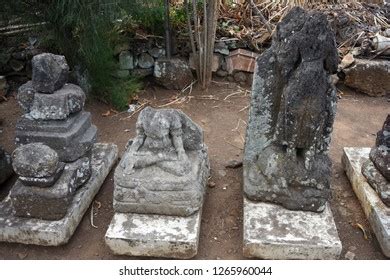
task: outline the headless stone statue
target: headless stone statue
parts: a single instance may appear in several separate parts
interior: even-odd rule
[[[126,151],[115,173],[114,209],[119,212],[148,213],[185,216],[193,213],[199,209],[203,201],[204,186],[208,176],[209,168],[207,150],[203,142],[203,131],[189,117],[179,110],[167,109],[156,110],[148,106],[140,114],[136,125],[137,135],[135,139],[130,141]]]
[[[317,12],[306,12],[300,8],[293,8],[278,26],[271,47],[259,57],[255,71],[249,121],[246,138],[244,162],[244,192],[249,199],[280,204],[289,209],[322,212],[330,194],[331,162],[327,154],[336,110],[336,93],[329,76],[337,70],[338,57],[334,36],[330,28],[325,15]]]
[[[156,165],[163,170],[178,176],[182,176],[190,171],[190,164],[184,148],[191,150],[201,149],[202,134],[199,128],[185,115],[182,112],[174,110],[158,110],[148,107],[142,111],[136,124],[137,132],[137,136],[130,145],[125,160],[121,162],[124,169],[124,174],[132,174],[135,169]]]
[[[362,172],[371,186],[376,190],[382,200],[386,205],[390,207],[390,115],[388,115],[386,120],[381,130],[377,134],[376,145],[372,148],[369,156],[369,160],[364,163],[362,167]]]

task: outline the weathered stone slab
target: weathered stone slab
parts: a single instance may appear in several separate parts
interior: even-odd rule
[[[72,162],[85,155],[91,149],[97,138],[97,128],[91,122],[91,114],[87,112],[80,112],[63,121],[48,120],[44,121],[32,120],[24,117],[19,120],[16,126],[16,138],[15,140],[18,145],[39,142],[43,143],[53,149],[58,153],[60,161],[68,162]]]
[[[243,250],[244,256],[250,258],[273,259],[338,259],[341,253],[342,247],[330,208],[328,204],[322,213],[317,213],[305,211],[294,211],[286,209],[278,205],[261,202],[252,202],[244,197],[244,246]]]
[[[355,59],[355,63],[350,67],[343,70],[345,77],[345,84],[350,87],[354,88],[370,96],[390,96],[390,81],[389,77],[390,73],[390,61],[386,60]]]
[[[28,116],[34,119],[39,120],[62,120],[67,118],[70,114],[78,112],[82,110],[85,102],[85,94],[82,89],[78,86],[73,84],[65,84],[62,88],[58,90],[51,94],[35,93],[31,107],[30,105]]]
[[[114,254],[123,255],[149,257],[171,258],[182,259],[189,259],[193,257],[197,254],[201,219],[201,210],[196,213],[187,217],[123,213],[116,213],[113,218],[105,236],[106,243]]]
[[[180,59],[169,59],[171,60],[164,59],[160,59],[155,62],[154,67],[154,71],[153,75],[157,83],[164,87],[168,89],[172,89],[181,90],[185,87],[189,85],[193,80],[193,75],[191,71],[190,67],[188,63]]]
[[[342,158],[342,162],[353,189],[361,204],[364,212],[374,232],[384,254],[385,255],[390,258],[390,208],[385,205],[372,187],[368,183],[366,179],[361,172],[362,166],[368,159],[371,148],[356,148],[348,147],[344,149],[344,153]]]
[[[58,246],[67,243],[72,236],[82,218],[104,181],[117,159],[118,155],[118,150],[115,144],[105,144],[99,143],[94,145],[92,153],[92,172],[90,180],[81,188],[75,194],[73,200],[66,215],[63,219],[56,221],[46,221],[37,219],[21,218],[15,216],[12,212],[12,208],[10,204],[10,198],[8,197],[0,203],[0,241],[49,246]]]

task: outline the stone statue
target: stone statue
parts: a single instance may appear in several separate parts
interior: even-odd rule
[[[338,55],[334,37],[325,15],[317,12],[307,12],[297,7],[290,12],[277,27],[271,47],[258,58],[255,72],[248,128],[246,138],[244,162],[244,192],[249,199],[261,201],[278,203],[291,210],[305,210],[317,212],[323,211],[330,194],[331,162],[327,154],[336,110],[336,91],[330,80],[331,74],[336,72],[338,64]]]
[[[194,123],[182,111],[171,109],[154,109],[148,106],[140,114],[136,125],[137,135],[134,140],[129,141],[128,147],[115,173],[114,209],[120,212],[149,213],[173,215],[188,215],[198,210],[203,202],[204,185],[207,180],[209,167],[206,147],[203,143],[203,133],[200,127]]]
[[[371,150],[369,155],[369,159],[363,164],[362,168],[362,172],[371,186],[376,190],[382,200],[386,205],[390,207],[390,115],[388,115],[381,130],[377,133],[376,144]]]
[[[170,109],[164,110],[158,110],[148,107],[142,111],[136,124],[137,136],[130,144],[125,160],[121,163],[124,170],[124,174],[128,175],[133,173],[134,169],[148,167],[146,166],[156,165],[163,170],[178,176],[182,176],[190,171],[190,164],[184,146],[188,150],[195,150],[201,148],[200,144],[203,136],[199,128],[194,125],[182,112]],[[183,139],[183,130],[191,134],[188,138]]]

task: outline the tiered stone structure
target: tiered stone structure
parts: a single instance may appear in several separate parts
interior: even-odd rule
[[[71,84],[66,84],[69,69],[64,57],[46,53],[35,56],[32,60],[33,73],[32,80],[21,86],[19,90],[17,98],[21,107],[24,111],[24,115],[17,124],[16,129],[16,144],[24,144],[40,142],[44,143],[53,149],[58,153],[60,161],[67,162],[72,162],[88,154],[96,140],[97,129],[91,122],[91,118],[90,113],[83,111],[85,99],[85,95],[83,91],[79,86]]]
[[[71,202],[74,192],[89,179],[91,172],[91,150],[96,140],[97,129],[91,122],[90,113],[83,111],[85,95],[82,89],[76,85],[66,84],[68,77],[69,68],[63,56],[46,53],[35,56],[32,60],[33,79],[19,88],[17,99],[25,113],[17,123],[16,132],[16,143],[21,146],[13,152],[13,167],[19,178],[11,192],[10,196],[16,215],[22,217],[28,217],[51,220],[58,220],[64,217]]]
[[[21,86],[18,92],[17,99],[24,113],[18,122],[16,128],[16,143],[19,147],[13,152],[12,161],[13,168],[18,177],[7,198],[0,202],[0,241],[16,242],[41,245],[58,245],[66,243],[72,235],[77,226],[109,172],[117,157],[117,146],[110,144],[96,144],[97,129],[91,122],[91,115],[83,110],[86,96],[82,89],[76,85],[67,83],[69,68],[64,57],[48,53],[43,53],[32,58],[32,80]]]

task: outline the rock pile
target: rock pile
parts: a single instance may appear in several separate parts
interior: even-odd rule
[[[91,175],[91,152],[96,139],[97,129],[91,122],[91,115],[83,110],[85,95],[82,89],[75,85],[67,83],[69,68],[64,57],[47,53],[35,56],[32,60],[33,71],[32,80],[23,85],[19,89],[17,97],[19,103],[25,113],[18,122],[16,128],[16,143],[21,146],[16,149],[13,154],[13,167],[19,178],[10,193],[13,208],[16,216],[49,220],[59,220],[65,216],[74,194],[78,188],[87,182]]]

